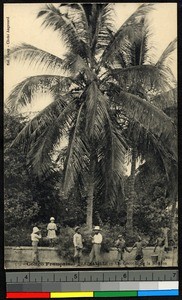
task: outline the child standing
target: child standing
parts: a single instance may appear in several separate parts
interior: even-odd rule
[[[143,248],[146,247],[146,243],[143,241],[142,240],[140,236],[138,236],[138,241],[136,242],[135,243],[130,251],[131,252],[136,246],[135,261],[135,266],[145,266],[144,260],[143,257]]]
[[[165,238],[163,233],[161,232],[160,236],[157,238],[154,249],[154,253],[155,252],[157,247],[158,249],[158,265],[161,266],[162,266],[162,264],[165,258],[164,255],[165,257],[164,253],[165,243],[166,238]]]
[[[33,232],[31,234],[31,238],[33,250],[33,263],[34,261],[37,265],[39,263],[39,259],[38,246],[39,240],[41,239],[41,235],[40,231],[38,227],[33,227]]]
[[[48,232],[47,237],[49,239],[49,243],[50,247],[54,247],[54,244],[55,240],[57,237],[56,235],[57,225],[54,223],[55,219],[56,218],[52,217],[50,219],[51,222],[48,224],[47,229]]]
[[[117,247],[118,255],[117,259],[118,261],[118,266],[120,266],[122,261],[123,261],[123,265],[125,265],[125,262],[123,256],[123,255],[126,250],[129,254],[131,252],[127,249],[125,240],[124,239],[122,234],[120,234],[119,236],[118,234],[118,239],[115,243],[116,247]]]
[[[75,233],[73,237],[73,242],[75,250],[74,257],[76,266],[80,266],[80,261],[82,254],[83,243],[82,236],[80,232],[80,228],[78,225],[75,229]]]

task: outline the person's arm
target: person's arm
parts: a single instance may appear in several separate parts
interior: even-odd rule
[[[135,243],[132,248],[129,252],[129,253],[135,248],[136,244],[137,243]]]
[[[74,234],[73,238],[73,242],[75,248],[77,245],[76,236]]]
[[[156,240],[156,242],[154,246],[154,252],[155,252],[158,245],[158,240]]]
[[[41,233],[37,234],[35,234],[35,237],[39,239],[41,239],[42,235],[41,237]]]
[[[128,253],[132,252],[126,247],[126,244],[124,248]]]
[[[91,241],[93,245],[95,241],[94,239],[94,236],[91,235]]]
[[[145,240],[144,242],[143,240],[142,247],[145,248],[146,248],[148,244],[149,243]]]
[[[119,244],[119,241],[117,239],[115,242],[115,243],[116,248]]]
[[[102,235],[100,233],[100,243],[102,243],[103,239]]]

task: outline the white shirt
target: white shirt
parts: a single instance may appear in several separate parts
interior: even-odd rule
[[[83,248],[82,239],[82,238],[81,234],[77,233],[75,233],[73,237],[73,243],[75,247]]]
[[[96,233],[93,237],[93,238],[92,242],[96,244],[101,244],[102,242],[102,236],[99,232],[97,235]]]
[[[40,237],[41,239],[41,234],[32,233],[31,236],[31,241],[39,241]]]
[[[47,227],[48,233],[47,237],[50,238],[56,238],[56,233],[57,227],[55,223],[54,222],[50,222],[52,223],[49,223]]]

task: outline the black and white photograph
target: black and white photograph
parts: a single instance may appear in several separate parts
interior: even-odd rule
[[[56,269],[141,268],[178,267],[178,183],[177,118],[178,110],[177,101],[177,3],[52,3],[4,3],[4,253],[5,269]]]

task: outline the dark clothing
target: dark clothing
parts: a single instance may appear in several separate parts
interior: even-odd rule
[[[144,242],[142,241],[138,241],[140,242],[136,242],[134,245],[132,249],[135,247],[136,247],[135,260],[135,265],[138,266],[144,266],[143,253]]]
[[[140,242],[136,242],[135,244],[136,248],[136,256],[140,256],[143,257],[143,243],[141,240]]]

